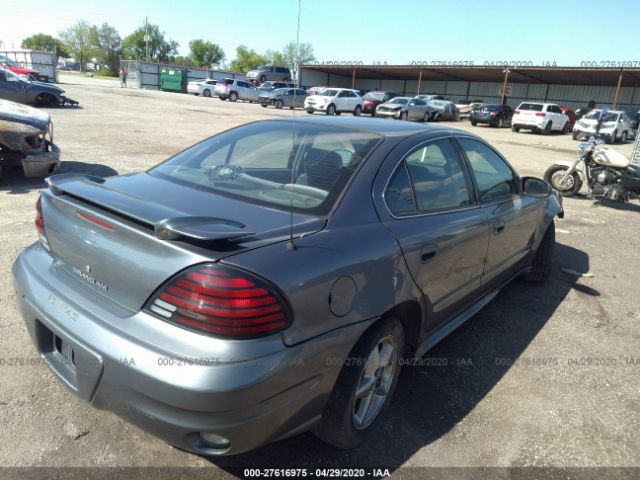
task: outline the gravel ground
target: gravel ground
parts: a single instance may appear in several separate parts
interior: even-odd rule
[[[43,183],[9,171],[0,183],[0,204],[5,213],[0,219],[0,375],[3,381],[0,390],[0,466],[95,467],[209,467],[198,474],[233,477],[245,467],[383,467],[400,477],[423,476],[419,467],[640,467],[640,310],[638,306],[638,282],[640,267],[640,208],[637,202],[628,205],[594,207],[588,198],[565,199],[566,219],[557,221],[556,267],[549,283],[540,287],[517,281],[509,286],[484,310],[431,351],[425,364],[404,369],[390,414],[375,437],[356,450],[344,453],[324,444],[308,433],[237,457],[208,459],[182,452],[124,422],[110,412],[98,411],[77,399],[42,365],[29,365],[37,357],[17,311],[9,268],[21,249],[35,241],[34,204]],[[258,119],[292,114],[254,105],[168,93],[119,88],[118,82],[67,75],[60,77],[69,97],[79,100],[82,108],[52,109],[56,141],[63,152],[60,172],[83,171],[99,175],[124,174],[145,169],[199,140],[230,127]],[[572,159],[577,145],[568,135],[543,136],[485,127],[471,127],[466,121],[455,125],[481,135],[498,148],[523,175],[541,175],[553,159]],[[563,272],[562,267],[594,275],[582,278]],[[619,471],[608,470],[598,473],[599,478],[619,475]],[[74,470],[79,479],[99,470]],[[630,155],[631,145],[614,147]],[[7,478],[22,471],[9,470],[0,475]],[[181,470],[170,470],[174,479]]]

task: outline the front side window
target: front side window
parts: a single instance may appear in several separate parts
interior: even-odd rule
[[[474,139],[464,138],[460,138],[459,142],[469,161],[470,166],[478,187],[481,202],[491,202],[509,198],[513,195],[518,193],[517,176],[507,163],[491,148],[482,142]]]
[[[149,171],[150,175],[159,177],[198,189],[229,196],[251,203],[260,204],[284,210],[294,209],[299,212],[324,215],[329,212],[360,164],[382,139],[377,135],[365,132],[313,125],[304,125],[283,121],[267,121],[246,125],[214,136],[180,153]]]

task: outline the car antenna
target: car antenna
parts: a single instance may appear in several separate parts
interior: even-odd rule
[[[296,126],[295,119],[296,115],[295,111],[296,99],[296,89],[294,89],[293,102],[294,108],[292,109],[293,127],[292,125],[293,145],[292,143],[294,156],[291,168],[290,191],[290,225],[289,240],[286,245],[287,250],[292,251],[296,249],[293,232],[293,213],[294,178],[296,163],[297,152],[295,147],[296,143]],[[298,11],[296,37],[295,58],[297,73],[297,79],[299,84],[299,74],[300,74],[298,61],[299,57],[299,38],[300,28],[301,6],[301,0],[298,0]]]

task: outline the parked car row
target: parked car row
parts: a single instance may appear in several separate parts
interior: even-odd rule
[[[385,118],[414,121],[458,121],[462,115],[468,114],[471,125],[485,124],[499,128],[510,126],[513,131],[528,130],[547,135],[553,132],[565,133],[572,132],[574,140],[595,133],[596,119],[600,110],[594,109],[579,119],[572,109],[545,102],[522,102],[515,110],[505,104],[485,104],[480,100],[461,99],[457,104],[440,95],[426,94],[408,97],[393,91],[372,91],[365,93],[354,89],[320,86],[315,86],[305,90],[288,81],[290,74],[277,67],[263,66],[247,74],[247,78],[254,78],[259,87],[249,81],[236,79],[208,80],[188,83],[188,93],[209,97],[214,95],[223,100],[260,103],[262,107],[289,108],[302,108],[311,114],[321,112],[331,116],[343,113],[351,113],[356,116],[363,114]],[[600,133],[611,143],[618,141],[624,143],[635,135],[638,129],[638,112],[632,109],[609,111]]]

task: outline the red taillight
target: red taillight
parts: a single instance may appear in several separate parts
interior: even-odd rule
[[[255,338],[275,333],[289,326],[291,319],[287,306],[279,292],[268,283],[248,273],[228,267],[214,264],[204,264],[189,269],[177,275],[156,291],[144,309],[160,318],[185,327],[224,338],[241,339]]]
[[[545,116],[545,113],[543,112],[537,112],[536,111],[535,116]]]
[[[490,111],[490,116],[496,116],[497,114],[497,113],[492,111],[491,113]]]
[[[515,110],[514,113],[514,115],[522,113],[518,110]]]
[[[41,197],[39,197],[36,203],[36,215],[35,222],[36,228],[38,232],[39,239],[43,246],[48,250],[50,249],[46,235],[44,223],[41,206]]]

